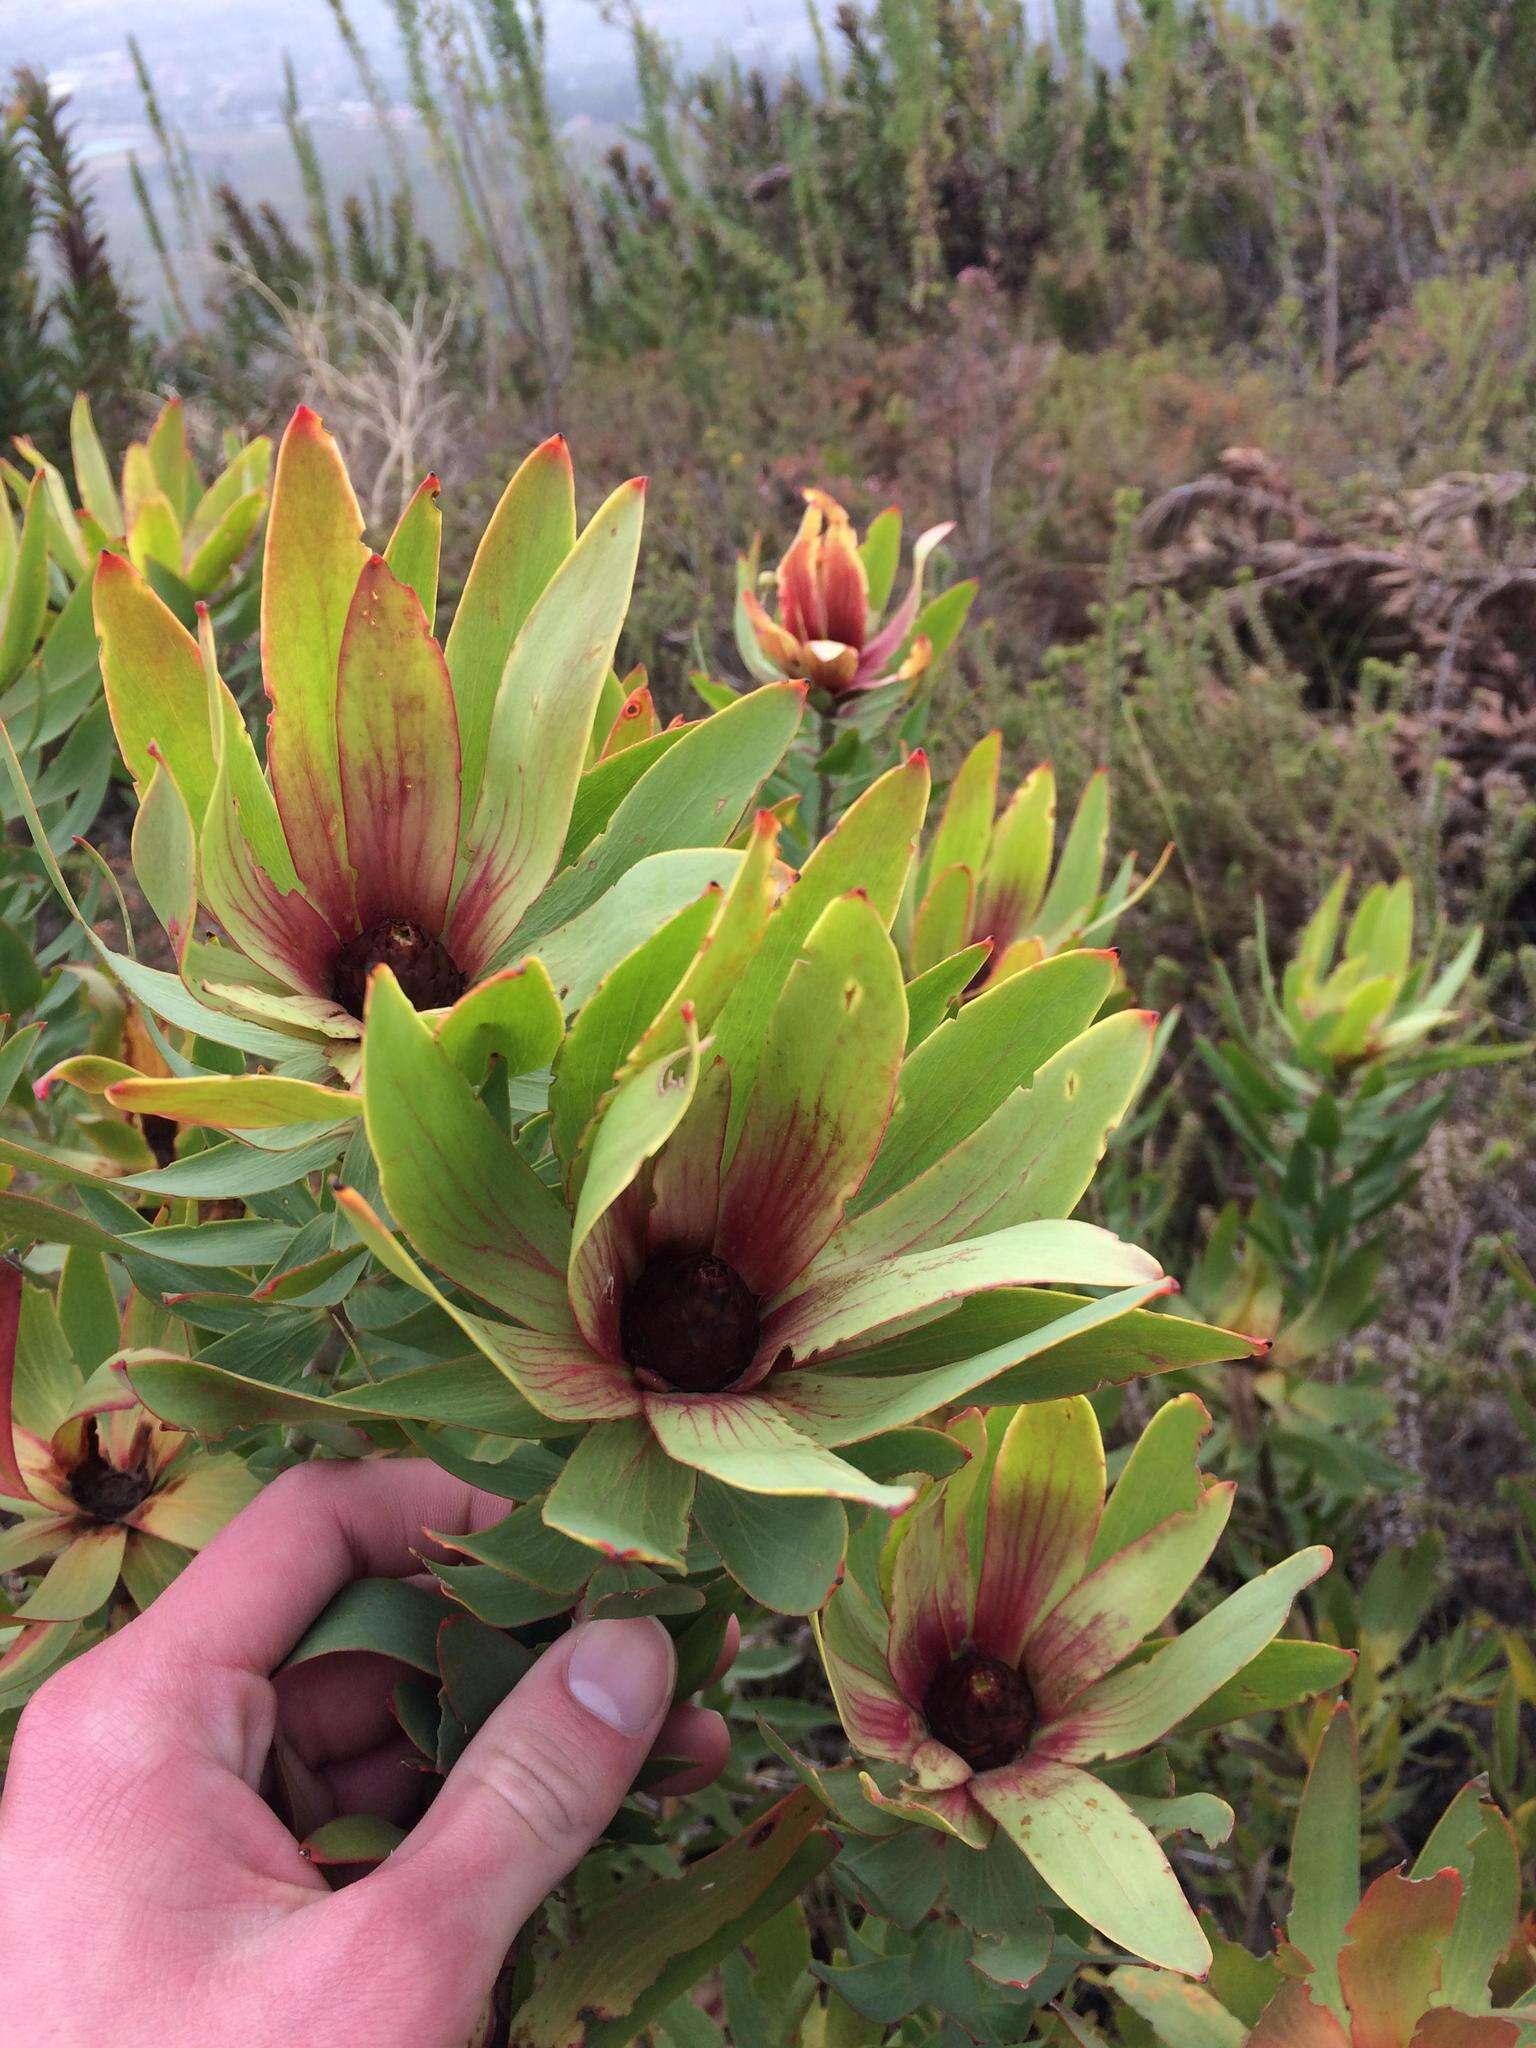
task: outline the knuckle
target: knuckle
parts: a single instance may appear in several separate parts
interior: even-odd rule
[[[468,1768],[476,1786],[499,1801],[539,1847],[555,1856],[576,1856],[597,1818],[590,1780],[585,1782],[573,1762],[536,1734],[523,1733],[513,1740],[485,1746],[480,1754],[468,1752],[459,1768]]]
[[[290,1467],[278,1475],[265,1489],[264,1498],[282,1504],[286,1510],[333,1499],[342,1484],[341,1474],[352,1469],[340,1460],[311,1460]]]
[[[88,1657],[77,1659],[49,1676],[32,1696],[21,1713],[14,1738],[13,1753],[19,1757],[34,1753],[62,1739],[75,1744],[85,1741],[110,1710],[106,1695],[111,1689],[102,1684],[98,1666]]]

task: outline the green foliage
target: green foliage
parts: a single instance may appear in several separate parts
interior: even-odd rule
[[[30,182],[37,224],[51,245],[56,281],[48,301],[54,352],[55,389],[66,393],[85,388],[95,395],[99,409],[122,421],[135,372],[137,351],[131,309],[116,279],[64,118],[66,101],[56,98],[41,75],[21,67],[14,76],[13,147],[19,145],[20,169]],[[9,428],[13,433],[36,419],[18,414]],[[21,332],[22,362],[26,361],[26,335]],[[21,198],[12,179],[12,204]],[[24,229],[27,211],[18,207]]]

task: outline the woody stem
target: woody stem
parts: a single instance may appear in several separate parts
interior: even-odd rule
[[[810,836],[813,845],[819,842],[831,825],[832,792],[833,778],[828,772],[817,769],[816,780],[815,830]],[[829,752],[837,737],[836,717],[829,711],[819,716],[815,758],[819,761]]]

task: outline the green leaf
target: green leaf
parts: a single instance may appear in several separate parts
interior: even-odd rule
[[[67,1548],[53,1561],[43,1579],[14,1610],[15,1620],[60,1622],[77,1621],[95,1613],[107,1601],[118,1581],[129,1532],[122,1525],[99,1525],[74,1532]]]
[[[1087,1333],[1136,1313],[1147,1299],[1165,1290],[1166,1283],[1157,1282],[1090,1300],[1035,1289],[1017,1299],[1052,1303],[1052,1313],[1033,1316],[1019,1334],[992,1348],[960,1343],[950,1361],[926,1371],[853,1374],[833,1364],[821,1369],[812,1364],[778,1377],[773,1396],[776,1406],[805,1434],[820,1442],[843,1446],[904,1425],[984,1387],[988,1405],[1008,1405],[1020,1396],[1000,1397],[995,1390],[1021,1360],[1070,1347]],[[874,1347],[860,1355],[861,1365],[894,1347]],[[1127,1366],[1127,1378],[1140,1368]]]
[[[208,1223],[163,1226],[124,1234],[117,1242],[122,1254],[139,1253],[189,1267],[237,1267],[266,1266],[285,1255],[295,1235],[291,1223],[270,1223],[255,1219],[235,1219]]]
[[[147,450],[153,475],[172,507],[179,526],[187,517],[200,488],[196,468],[189,449],[184,408],[179,398],[173,398],[163,405],[148,436]]]
[[[311,1172],[326,1167],[337,1158],[345,1132],[340,1128],[289,1151],[254,1148],[237,1140],[213,1144],[162,1169],[126,1176],[115,1184],[120,1188],[176,1198],[217,1200],[271,1192],[305,1179]]]
[[[1153,1796],[1126,1792],[1127,1803],[1161,1840],[1181,1831],[1197,1834],[1210,1848],[1220,1847],[1230,1841],[1235,1825],[1235,1813],[1226,1802],[1208,1793],[1199,1792],[1176,1796]]]
[[[743,1112],[774,1007],[805,941],[828,907],[855,891],[861,891],[887,929],[896,915],[926,808],[930,777],[925,758],[918,753],[871,784],[814,850],[793,887],[785,895],[769,922],[755,957],[716,1024],[716,1046],[733,1077],[733,1124]]]
[[[561,1048],[550,1093],[551,1137],[557,1156],[570,1168],[575,1162],[582,1135],[631,1050],[682,979],[715,916],[719,898],[709,894],[686,906],[619,963],[583,1006]]]
[[[532,451],[510,481],[479,544],[444,648],[457,702],[463,766],[465,825],[483,776],[493,710],[511,652],[533,608],[576,542],[576,521],[573,473],[566,443],[557,435]]]
[[[1032,1755],[1005,1770],[983,1774],[973,1781],[976,1798],[1007,1832],[1065,1904],[1117,1944],[1162,1967],[1200,1977],[1211,1965],[1211,1950],[1156,1839],[1119,1796],[1098,1779],[1055,1760]]]
[[[291,1668],[322,1656],[344,1652],[370,1652],[403,1662],[434,1678],[438,1675],[437,1631],[445,1616],[441,1596],[401,1578],[368,1578],[354,1581],[331,1601],[290,1652],[282,1668]]]
[[[821,1803],[801,1787],[724,1847],[692,1863],[681,1876],[648,1884],[609,1899],[583,1935],[556,1954],[515,2017],[510,2040],[517,2048],[618,2048],[643,2026],[649,2009],[640,2003],[647,1992],[666,1984],[662,2010],[693,1978],[668,1974],[668,1966],[702,1950],[729,1930],[737,1947],[757,1923],[784,1903],[771,1888],[822,1820]]]
[[[363,1112],[360,1097],[316,1083],[273,1075],[241,1075],[188,1078],[149,1078],[114,1081],[105,1092],[114,1105],[141,1114],[166,1116],[185,1123],[242,1131],[277,1130],[300,1126],[310,1130],[351,1122]]]
[[[1089,1323],[1081,1335],[1053,1346],[1051,1358],[1010,1371],[996,1367],[988,1398],[997,1405],[1091,1391],[1132,1378],[1247,1356],[1263,1345],[1212,1326],[1148,1310],[1119,1314],[1103,1328]],[[1081,1297],[1054,1290],[1038,1289],[975,1295],[950,1314],[907,1335],[890,1339],[862,1354],[861,1365],[884,1375],[933,1367],[971,1358],[1021,1339],[1085,1305]],[[1034,1348],[1020,1355],[1033,1361]]]
[[[568,1014],[580,1009],[605,976],[648,935],[710,888],[728,888],[740,870],[745,856],[740,850],[727,848],[676,851],[641,860],[597,903],[539,941],[536,949]]]
[[[823,1605],[841,1575],[847,1540],[846,1513],[838,1500],[746,1494],[706,1477],[701,1477],[694,1511],[702,1534],[714,1546],[727,1570],[752,1598],[776,1612],[797,1615],[813,1613]]]
[[[124,531],[123,509],[105,452],[95,426],[88,395],[83,391],[77,393],[71,409],[69,426],[72,461],[80,503],[110,536],[120,537]]]
[[[960,1238],[977,1238],[1030,1222],[1069,1217],[1088,1188],[1111,1133],[1135,1098],[1151,1057],[1154,1024],[1148,1012],[1125,1011],[1088,1027],[1041,1067],[1027,1086],[1016,1089],[988,1119],[924,1171],[871,1208],[864,1208],[846,1225],[836,1248],[846,1257],[860,1262],[912,1253]]]
[[[342,641],[354,593],[369,555],[362,541],[362,516],[336,444],[309,407],[298,407],[282,439],[274,476],[262,575],[261,638],[264,677],[271,706],[267,747],[270,776],[291,854],[317,908],[339,930],[348,928],[353,908],[338,754],[336,707]],[[194,818],[203,814],[188,791]]]
[[[966,1451],[953,1437],[936,1428],[900,1427],[844,1449],[849,1461],[872,1477],[890,1482],[916,1473],[943,1479],[966,1463]]]
[[[109,706],[121,753],[142,799],[153,777],[155,749],[176,781],[194,824],[200,824],[207,810],[216,771],[209,721],[207,685],[196,641],[125,559],[108,553],[101,558],[94,577],[94,613],[101,640],[101,667]]]
[[[1328,1644],[1284,1638],[1270,1643],[1180,1724],[1181,1734],[1192,1735],[1239,1720],[1257,1717],[1311,1701],[1347,1682],[1355,1667],[1353,1654]]]
[[[570,1324],[564,1277],[568,1227],[562,1206],[473,1094],[464,1076],[385,968],[371,978],[364,1047],[362,1101],[367,1134],[390,1212],[422,1254],[458,1283],[537,1329],[564,1329]]]
[[[383,559],[395,577],[413,590],[431,631],[434,623],[437,601],[442,523],[440,503],[441,484],[435,475],[429,475],[417,488],[402,513],[385,550]]]
[[[634,1180],[643,1163],[655,1155],[677,1127],[694,1096],[698,1075],[699,1050],[696,1031],[690,1029],[686,1053],[664,1057],[631,1075],[616,1089],[597,1126],[574,1220],[571,1257],[573,1280],[578,1273],[582,1247],[603,1215]]]
[[[178,962],[194,932],[197,903],[197,848],[191,816],[179,786],[160,759],[156,758],[131,834],[131,854],[135,876],[166,933]]]
[[[1250,2030],[1220,2004],[1204,1986],[1162,1971],[1123,1967],[1110,1974],[1109,1985],[1145,2021],[1164,2048],[1242,2048]]]
[[[838,1879],[851,1881],[865,1907],[908,1931],[914,1928],[932,1912],[944,1883],[946,1845],[943,1837],[935,1830],[902,1828],[890,1836],[871,1840],[849,1839],[839,1856]]]
[[[168,1023],[265,1060],[276,1062],[291,1059],[295,1050],[293,1036],[226,1015],[200,1002],[176,976],[103,948],[103,960],[114,977],[155,1016]]]
[[[1488,1997],[1491,1976],[1516,1935],[1520,1882],[1520,1855],[1509,1823],[1492,1803],[1485,1805],[1486,1825],[1472,1846],[1472,1868],[1445,1957],[1441,1988],[1447,2003],[1464,2008],[1480,2006]]]
[[[979,585],[975,579],[964,579],[934,596],[920,611],[914,622],[911,640],[927,637],[932,649],[929,676],[933,675],[958,636],[978,593]]]
[[[495,975],[478,984],[453,1005],[437,1028],[437,1043],[461,1070],[472,1088],[483,1087],[493,1059],[501,1059],[508,1075],[514,1078],[546,1068],[561,1045],[563,1017],[547,973],[540,961],[531,958],[520,966]]]
[[[1049,945],[1082,930],[1100,893],[1109,831],[1110,794],[1108,773],[1101,769],[1091,776],[1078,803],[1050,884],[1034,923]]]
[[[186,566],[186,585],[194,597],[208,599],[238,560],[259,524],[268,501],[265,486],[245,492],[231,504],[207,538],[193,552]]]
[[[492,964],[554,869],[563,842],[597,703],[628,607],[644,509],[643,487],[626,483],[606,501],[534,602],[506,658],[491,710],[481,775],[477,773],[472,740],[462,738],[465,788],[479,791],[464,830],[459,864],[475,883],[461,890],[446,940],[450,952],[474,972]]]
[[[1053,1929],[1046,1915],[1037,1912],[1023,1929],[977,1944],[969,1960],[981,1974],[1003,1987],[1019,1990],[1028,1989],[1043,1972],[1051,1956]]]
[[[940,871],[923,895],[913,916],[909,959],[914,972],[925,972],[965,947],[971,934],[975,896],[974,876],[970,868],[954,865]]]
[[[645,1412],[667,1454],[730,1487],[765,1495],[831,1497],[861,1501],[894,1512],[909,1504],[912,1488],[877,1483],[794,1428],[774,1403],[759,1393],[705,1397],[649,1396]]]
[[[388,919],[411,920],[430,933],[441,932],[452,895],[458,839],[460,755],[454,702],[448,674],[415,592],[375,556],[364,565],[344,620],[334,694],[334,740],[348,863],[354,874],[355,922],[346,929],[366,931]]]
[[[1029,1084],[1038,1069],[1089,1026],[1112,987],[1114,967],[1107,955],[1074,952],[1041,963],[990,987],[917,1046],[903,1069],[900,1092],[879,1155],[856,1201],[856,1212],[862,1212],[917,1177],[973,1132],[1018,1088]]]
[[[543,1518],[543,1502],[536,1500],[520,1506],[486,1530],[468,1533],[436,1532],[444,1546],[509,1578],[559,1596],[568,1601],[581,1590],[598,1566],[588,1546],[565,1535]]]
[[[1033,770],[1012,796],[997,821],[980,887],[984,900],[1006,902],[1013,930],[1021,935],[1034,929],[1034,921],[1049,875],[1054,842],[1056,803],[1055,775],[1049,763]]]
[[[9,1019],[23,1016],[37,1005],[45,992],[45,980],[36,963],[35,946],[27,940],[9,922],[0,922],[0,1009]],[[6,1052],[11,1053],[13,1047],[29,1048],[38,1034],[35,1028],[31,1037],[23,1041],[17,1036],[7,1042]],[[0,1101],[8,1099],[20,1071],[19,1067],[0,1094]]]
[[[588,766],[584,771],[577,788],[558,865],[562,870],[572,865],[610,821],[622,800],[654,763],[680,741],[686,728],[676,727],[656,733]]]
[[[120,1347],[120,1313],[104,1258],[100,1253],[76,1246],[66,1252],[57,1299],[58,1319],[73,1357],[87,1373],[111,1355]]]
[[[1210,1416],[1202,1401],[1194,1394],[1183,1394],[1165,1403],[1143,1430],[1104,1509],[1089,1559],[1089,1570],[1129,1545],[1171,1515],[1192,1511],[1200,1496],[1199,1447],[1212,1428]]]
[[[744,1105],[737,1096],[739,1076],[731,1070],[734,1146],[721,1185],[716,1248],[758,1295],[770,1299],[798,1278],[836,1230],[877,1149],[898,1081],[906,1032],[905,999],[897,955],[876,909],[856,892],[829,905],[803,942],[753,1055],[754,1082]],[[784,1340],[806,1356],[798,1312],[817,1290],[814,1285],[783,1306]],[[835,1291],[841,1283],[835,1275],[822,1286]]]
[[[665,1457],[647,1423],[640,1416],[593,1423],[577,1444],[543,1507],[546,1524],[616,1560],[638,1560],[682,1573],[695,1474]]]
[[[974,1292],[1054,1283],[1110,1289],[1165,1288],[1167,1283],[1156,1261],[1138,1247],[1124,1243],[1102,1227],[1073,1220],[1049,1219],[1017,1224],[1008,1229],[865,1264],[831,1267],[823,1276],[803,1283],[774,1315],[769,1334],[791,1346],[799,1357],[812,1357],[846,1347],[852,1339]]]
[[[804,696],[798,685],[778,682],[739,698],[728,709],[684,729],[676,744],[660,757],[625,796],[603,831],[588,846],[575,866],[556,878],[516,937],[519,946],[536,946],[543,935],[589,908],[641,857],[673,850],[724,845],[734,834],[750,801],[787,750],[800,720]]]
[[[368,1387],[326,1397],[272,1384],[200,1360],[142,1350],[129,1350],[122,1355],[128,1379],[143,1404],[160,1419],[213,1437],[274,1422],[312,1429],[355,1421],[395,1417],[450,1424],[516,1439],[549,1434],[549,1425],[492,1366],[476,1358],[414,1368]]]
[[[924,877],[929,880],[958,865],[976,875],[982,874],[992,835],[1001,757],[1001,733],[994,731],[984,736],[972,749],[952,779],[941,816],[924,863]]]
[[[1359,1609],[1362,1654],[1376,1672],[1392,1666],[1425,1619],[1438,1589],[1444,1546],[1433,1530],[1420,1536],[1411,1547],[1389,1549],[1375,1564],[1360,1596]]]
[[[984,943],[971,946],[939,962],[909,982],[906,989],[909,1020],[907,1043],[908,1052],[928,1037],[944,1018],[951,1003],[968,987],[987,957],[987,948]]]
[[[865,571],[870,618],[879,619],[888,603],[899,564],[902,530],[902,515],[898,507],[892,506],[885,509],[871,521],[859,550]]]
[[[46,616],[48,581],[47,514],[44,477],[35,476],[28,492],[19,546],[12,565],[8,589],[0,589],[0,691],[8,687],[21,673],[30,659]]]
[[[308,1861],[320,1867],[383,1862],[405,1838],[405,1830],[378,1816],[366,1813],[342,1815],[316,1829],[300,1846],[300,1854]]]
[[[1129,1755],[1157,1741],[1238,1672],[1277,1634],[1297,1594],[1329,1568],[1333,1553],[1319,1546],[1302,1551],[1247,1583],[1143,1663],[1128,1665],[1080,1694],[1063,1720],[1074,1725],[1070,1740],[1057,1735],[1057,1754],[1085,1763],[1096,1757]]]
[[[117,1250],[117,1240],[87,1218],[55,1207],[35,1197],[0,1191],[0,1234],[7,1243],[19,1242],[80,1247],[87,1250],[109,1254]]]

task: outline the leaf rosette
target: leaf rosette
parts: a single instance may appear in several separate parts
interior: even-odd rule
[[[1114,1942],[1163,1967],[1199,1976],[1210,1966],[1210,1948],[1148,1820],[1096,1769],[1150,1748],[1253,1664],[1276,1636],[1297,1594],[1329,1566],[1326,1548],[1306,1549],[1245,1585],[1180,1634],[1158,1636],[1210,1558],[1230,1514],[1234,1487],[1204,1480],[1194,1454],[1209,1421],[1199,1401],[1188,1395],[1166,1404],[1144,1434],[1107,1501],[1104,1448],[1092,1406],[1082,1396],[1021,1407],[1012,1417],[965,1412],[950,1427],[970,1457],[895,1522],[873,1585],[850,1573],[818,1619],[818,1643],[849,1742],[880,1770],[863,1781],[874,1806],[943,1832],[983,1853],[999,1833],[1015,1845],[1063,1903]]]

